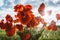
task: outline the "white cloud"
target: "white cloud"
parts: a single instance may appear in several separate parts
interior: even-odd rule
[[[20,1],[21,4],[25,4],[26,3],[26,1],[28,1],[28,0],[22,0],[22,1]],[[29,0],[30,1],[30,0]]]
[[[44,2],[49,2],[49,0],[44,0]]]
[[[7,8],[9,9],[6,8],[2,10],[0,10],[0,20],[3,19],[5,19],[6,14],[8,14],[12,16],[13,18],[14,19],[15,19],[14,15],[16,14],[13,10],[12,8]]]
[[[0,0],[0,5],[1,7],[4,3],[2,2],[5,0]]]
[[[59,0],[51,0],[53,3],[57,3]]]

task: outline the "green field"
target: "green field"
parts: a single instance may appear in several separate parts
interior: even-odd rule
[[[60,28],[59,26],[57,31],[54,31],[44,30],[38,40],[60,40]],[[12,37],[7,37],[5,31],[4,30],[0,30],[0,40],[21,40],[19,35],[16,34]],[[31,40],[33,40],[32,38]]]

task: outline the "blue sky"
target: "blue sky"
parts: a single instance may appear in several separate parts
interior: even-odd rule
[[[15,17],[13,16],[15,13],[13,10],[14,5],[19,4],[23,4],[24,5],[28,4],[32,5],[33,9],[32,11],[33,11],[36,16],[39,15],[38,11],[37,10],[39,6],[42,2],[44,2],[46,6],[45,11],[45,16],[41,16],[46,20],[44,21],[48,22],[48,25],[52,19],[53,20],[56,21],[58,25],[60,25],[60,21],[57,21],[55,17],[56,13],[60,13],[60,0],[0,0],[0,19],[5,19],[3,18],[7,15],[6,14],[10,13],[8,14],[12,15],[13,19]],[[48,15],[46,11],[49,11],[47,10],[52,10],[53,11],[51,16]]]
[[[59,6],[60,4],[60,0],[55,1],[57,0],[0,0],[0,9],[4,8],[8,8],[19,3],[24,4],[30,4],[34,7],[38,6],[40,3],[45,2],[46,5],[53,6]]]

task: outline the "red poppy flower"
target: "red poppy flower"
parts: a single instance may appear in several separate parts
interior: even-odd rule
[[[19,24],[17,24],[16,27],[18,30],[22,32],[23,30],[23,25]]]
[[[0,27],[1,29],[5,29],[5,25],[4,20],[1,20],[0,23]]]
[[[32,19],[27,25],[28,27],[32,27],[37,26],[40,22],[40,17],[34,17],[36,18],[32,18]]]
[[[56,19],[59,20],[60,20],[60,14],[56,14]]]
[[[28,34],[25,34],[22,36],[22,40],[29,40],[31,36],[31,34],[30,33],[26,33]]]
[[[24,10],[24,6],[20,4],[19,4],[15,6],[14,7],[14,11],[17,12],[22,12]]]
[[[10,29],[4,30],[6,31],[6,35],[9,37],[14,36],[16,30],[15,27],[13,27]]]
[[[28,11],[23,13],[18,13],[17,16],[18,16],[21,23],[23,24],[27,24],[31,21],[32,17],[32,11]]]
[[[51,25],[56,25],[56,23],[53,19],[50,24]]]
[[[51,30],[56,31],[57,29],[56,25],[49,25],[50,26],[46,27],[46,30]]]
[[[52,28],[50,26],[46,26],[46,30],[50,30]]]
[[[52,20],[50,25],[47,27],[46,28],[46,29],[56,31],[57,29],[57,27],[55,21]]]
[[[51,30],[52,30],[56,31],[57,29],[56,22],[53,20],[52,19],[50,26],[51,24]]]
[[[56,25],[52,25],[54,26],[51,26],[51,30],[52,30],[56,31],[57,29]]]
[[[26,11],[28,11],[32,9],[32,6],[30,5],[26,5],[25,8]]]
[[[5,18],[6,18],[6,21],[13,22],[13,19],[8,13]]]
[[[27,25],[29,27],[34,27],[36,25],[37,21],[36,22],[35,18],[31,20]]]
[[[43,3],[39,6],[38,11],[43,17],[44,14],[45,4]]]
[[[18,12],[17,15],[15,15],[16,18],[20,18],[25,16],[26,15],[25,12]]]
[[[20,12],[16,13],[18,14],[14,16],[19,19],[19,21],[23,24],[28,24],[31,20],[33,16],[32,12],[33,14],[32,10],[31,12],[32,6],[31,5],[27,5],[24,7],[23,5],[23,8],[24,10]],[[22,5],[16,5],[15,8],[17,10],[22,7],[19,7]],[[28,10],[28,11],[27,12],[27,10]]]
[[[13,23],[6,22],[5,24],[6,30],[9,29],[11,29],[13,25],[11,24]]]

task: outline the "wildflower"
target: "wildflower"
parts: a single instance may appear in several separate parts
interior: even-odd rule
[[[56,19],[59,20],[60,20],[60,14],[56,14]]]
[[[45,28],[48,30],[51,30],[56,31],[57,29],[57,27],[55,21],[52,20],[49,26]]]
[[[32,6],[30,5],[26,5],[25,8],[26,11],[28,11],[32,9]]]
[[[50,26],[46,26],[46,30],[50,30],[52,28]]]
[[[6,29],[5,32],[6,30],[6,35],[9,37],[14,36],[16,30],[15,27],[10,28],[12,29]]]
[[[12,26],[12,23],[6,22],[5,25],[6,29],[8,29],[8,30],[12,28],[13,24]]]
[[[14,35],[15,34],[15,30],[16,30],[12,23],[10,22],[6,22],[5,25],[5,31],[7,36],[9,36],[9,37]]]
[[[22,36],[22,40],[29,40],[31,36],[31,34],[30,33],[26,33],[28,34],[25,34]]]
[[[21,5],[17,5],[13,8],[16,10],[19,10],[19,11],[17,11],[17,15],[14,16],[19,19],[19,21],[23,24],[28,24],[31,20],[33,15],[31,14],[34,12],[31,11],[32,7],[31,5],[27,5],[25,6]],[[20,11],[20,9],[22,10],[23,11]],[[22,8],[23,8],[23,10],[21,9]]]
[[[6,18],[6,21],[13,22],[13,19],[8,13],[5,18]]]
[[[17,16],[21,23],[23,24],[27,24],[31,21],[32,17],[32,11],[28,11],[26,12],[18,13]]]
[[[5,24],[3,18],[0,22],[0,27],[1,29],[5,29]]]
[[[14,6],[14,11],[17,12],[22,12],[24,10],[24,6],[20,4],[16,4],[18,5]]]
[[[40,22],[40,17],[36,17],[32,19],[27,25],[28,27],[32,27],[37,26]]]
[[[22,32],[23,30],[23,25],[21,24],[17,24],[16,27],[18,30]]]
[[[55,30],[57,30],[57,26],[55,25],[51,25],[51,30],[57,31]]]

